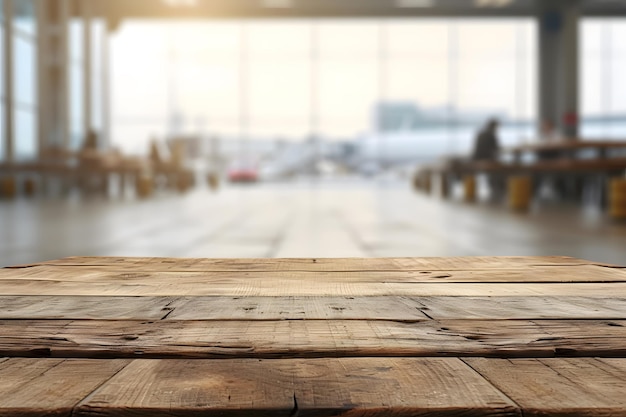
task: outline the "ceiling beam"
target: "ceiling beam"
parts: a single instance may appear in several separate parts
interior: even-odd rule
[[[528,17],[539,16],[546,3],[567,1],[571,0],[340,0],[95,0],[99,5],[100,15],[109,17],[112,22],[119,22],[125,19],[229,19],[252,18],[367,18],[462,17]],[[626,0],[586,0],[581,3],[581,11],[583,16],[626,16]]]

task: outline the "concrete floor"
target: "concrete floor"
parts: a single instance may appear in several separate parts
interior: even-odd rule
[[[157,196],[150,200],[118,199],[17,200],[0,202],[0,266],[27,263],[73,255],[197,257],[357,257],[498,255],[567,255],[596,261],[626,264],[626,224],[612,221],[599,211],[561,204],[543,205],[526,214],[512,213],[502,206],[484,203],[470,205],[414,193],[406,182],[378,180],[370,182],[351,180],[313,183],[309,180],[294,184],[263,184],[224,188],[216,193],[201,189],[182,196],[172,194]]]

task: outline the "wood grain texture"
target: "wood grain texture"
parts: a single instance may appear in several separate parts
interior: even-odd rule
[[[0,295],[101,296],[158,297],[205,296],[383,296],[552,296],[609,297],[626,298],[626,282],[603,282],[547,283],[533,282],[529,283],[449,282],[366,282],[343,280],[318,280],[313,277],[309,279],[242,277],[218,277],[211,280],[198,274],[187,276],[180,274],[173,276],[143,274],[139,277],[115,278],[87,274],[81,279],[80,271],[73,271],[76,276],[72,277],[62,270],[58,270],[58,277],[48,277],[43,279],[30,277],[5,277],[0,280]]]
[[[171,312],[170,306],[177,298],[169,297],[116,297],[80,296],[0,296],[0,319],[95,319],[124,320],[128,319],[145,320],[159,320]]]
[[[544,416],[548,415],[569,416],[622,416],[626,414],[626,359],[604,359],[600,360],[592,358],[562,359],[495,359],[472,358],[463,360],[520,406],[525,416]]]
[[[429,316],[435,319],[544,319],[626,319],[626,298],[614,298],[572,297],[568,296],[556,297],[512,297],[415,297],[409,299],[422,305],[421,310]]]
[[[607,357],[626,356],[626,321],[589,320],[432,320],[409,322],[349,320],[216,321],[162,321],[34,320],[0,321],[0,356],[139,358],[221,358],[365,357],[413,356],[417,357],[456,356],[517,357],[590,356]]]
[[[281,259],[251,258],[244,259],[236,258],[185,258],[113,257],[71,257],[39,263],[34,265],[82,266],[103,266],[109,268],[122,267],[126,270],[137,269],[143,271],[155,270],[160,271],[274,271],[343,271],[422,270],[443,270],[450,269],[463,270],[521,268],[536,266],[560,266],[601,265],[594,262],[563,256],[548,256],[534,257],[518,256],[498,257],[476,256],[477,257],[415,258],[285,258]],[[31,265],[23,265],[15,267],[27,267]]]
[[[66,319],[70,320],[91,319],[114,320],[248,320],[252,321],[275,320],[367,320],[414,321],[428,319],[590,319],[626,320],[626,298],[562,297],[409,297],[405,296],[341,297],[298,296],[272,297],[238,297],[216,296],[177,297],[57,296],[0,296],[0,319]]]
[[[420,311],[421,304],[407,297],[392,296],[386,297],[375,296],[371,297],[300,297],[182,297],[169,306],[173,311],[168,315],[167,320],[249,320],[253,321],[264,320],[379,320],[408,321],[427,320],[427,316]]]
[[[122,369],[129,362],[124,360],[102,360],[70,359],[63,360],[53,359],[31,359],[13,358],[0,363],[0,416],[13,417],[30,416],[70,416],[74,407],[90,393]]]
[[[152,416],[259,415],[310,416],[521,415],[626,415],[624,400],[626,365],[626,356],[626,269],[565,257],[465,258],[288,259],[69,258],[30,266],[0,269],[0,416],[68,415],[97,416]]]
[[[513,403],[458,359],[372,358],[338,359],[325,358],[306,360],[293,359],[261,360],[136,360],[99,389],[77,409],[77,416],[132,416],[165,414],[169,416],[210,415],[243,416],[253,415],[302,416],[413,416],[420,415],[443,416],[508,416],[519,415]]]
[[[406,270],[402,269],[390,270],[318,271],[183,271],[126,269],[122,267],[40,265],[27,268],[0,268],[0,280],[28,279],[42,281],[67,281],[115,283],[122,282],[139,283],[157,281],[177,281],[189,283],[210,282],[221,283],[252,279],[290,281],[305,281],[367,283],[510,283],[518,282],[523,283],[614,282],[626,282],[626,269],[605,267],[596,265],[560,266],[531,266],[523,268],[479,269],[472,270],[436,269]]]

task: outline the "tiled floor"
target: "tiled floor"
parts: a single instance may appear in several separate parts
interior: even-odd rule
[[[74,255],[108,255],[194,257],[346,257],[500,255],[566,255],[613,263],[626,263],[626,224],[611,221],[600,212],[562,204],[536,207],[528,214],[512,213],[502,206],[484,203],[469,205],[414,193],[405,182],[345,180],[340,182],[317,182],[305,181],[295,184],[265,184],[224,188],[216,193],[201,189],[185,195],[162,195],[146,201],[105,199],[32,200],[0,201],[0,266],[32,262]]]

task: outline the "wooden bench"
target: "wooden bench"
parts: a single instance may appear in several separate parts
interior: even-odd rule
[[[547,178],[565,179],[578,182],[592,181],[596,184],[603,184],[600,194],[602,200],[607,199],[605,190],[611,178],[623,176],[626,171],[626,155],[609,156],[609,150],[626,150],[626,142],[606,141],[582,141],[580,142],[553,142],[529,144],[505,150],[504,153],[511,153],[515,156],[512,161],[476,161],[464,159],[449,159],[437,164],[422,167],[416,174],[414,181],[415,188],[427,192],[433,191],[433,178],[437,178],[442,196],[447,197],[452,183],[463,180],[465,201],[474,201],[475,187],[473,177],[483,174],[491,178],[495,184],[508,184],[509,201],[518,201],[522,204],[509,204],[515,208],[527,208],[533,193],[522,192],[528,197],[525,202],[511,196],[520,194],[518,185],[524,182],[523,189],[527,188],[525,183],[536,184]],[[581,158],[577,152],[582,150],[593,150],[597,154],[592,157]],[[522,154],[527,152],[536,156],[529,162],[523,161]],[[540,156],[546,152],[552,152],[553,157],[546,159]]]
[[[114,179],[118,181],[121,194],[128,187],[134,188],[136,194],[143,198],[152,194],[152,188],[156,177],[162,176],[167,178],[167,186],[185,192],[193,186],[193,172],[187,169],[165,164],[155,165],[144,159],[136,157],[128,157],[113,153],[104,153],[96,151],[83,151],[79,153],[70,153],[58,158],[54,157],[45,157],[37,161],[0,164],[0,196],[13,197],[22,192],[26,194],[33,194],[38,187],[43,192],[50,187],[49,182],[57,182],[62,190],[67,190],[75,186],[82,192],[105,192],[108,188],[110,180]]]
[[[523,159],[524,154],[529,154],[538,159],[547,156],[551,158],[578,159],[578,154],[582,151],[592,151],[594,154],[593,158],[602,159],[609,157],[612,152],[624,155],[622,151],[626,151],[626,141],[614,140],[588,140],[578,139],[547,141],[538,141],[527,143],[504,149],[503,153],[512,153],[514,161],[519,162]]]
[[[566,257],[389,258],[375,259],[194,259],[86,257],[62,259],[0,270],[0,416],[201,416],[297,415],[404,416],[499,415],[585,416],[626,415],[626,268]]]

